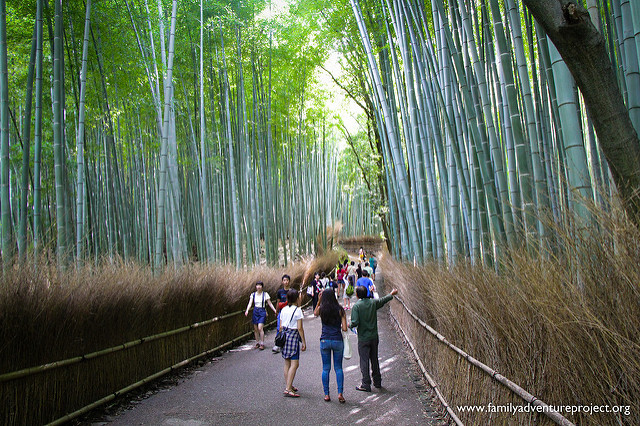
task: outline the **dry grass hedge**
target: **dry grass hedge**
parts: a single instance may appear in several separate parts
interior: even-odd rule
[[[603,236],[597,239],[585,237],[576,244],[579,248],[570,255],[542,257],[519,253],[513,254],[513,261],[498,273],[491,269],[462,264],[450,269],[434,264],[420,267],[399,263],[386,256],[379,262],[388,288],[399,287],[400,295],[414,313],[442,334],[452,343],[513,381],[549,405],[558,405],[623,407],[623,413],[562,414],[577,425],[640,424],[640,243],[640,234],[636,228],[614,218],[600,220]],[[527,405],[523,401],[439,342],[414,321],[398,303],[393,303],[393,312],[420,352],[427,369],[434,377],[451,406],[499,404]],[[466,424],[511,424],[550,423],[543,415],[457,413]],[[566,243],[577,236],[559,232],[557,242]]]
[[[337,254],[329,253],[323,258],[296,264],[285,269],[273,269],[261,266],[249,271],[236,271],[233,267],[192,264],[178,271],[168,269],[162,275],[155,275],[147,268],[123,262],[107,263],[98,268],[60,273],[49,262],[17,268],[0,278],[0,375],[19,370],[83,355],[244,309],[256,281],[263,281],[267,292],[273,295],[281,283],[283,273],[291,275],[293,287],[299,288],[312,270],[331,270],[337,261]],[[213,324],[87,361],[14,380],[0,382],[0,424],[38,424],[50,422],[161,370],[233,339],[251,330],[250,321],[241,314]]]

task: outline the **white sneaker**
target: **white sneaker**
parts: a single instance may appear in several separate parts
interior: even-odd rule
[[[275,346],[272,349],[272,351],[275,355],[275,353],[279,353],[281,349],[279,348],[281,347]]]

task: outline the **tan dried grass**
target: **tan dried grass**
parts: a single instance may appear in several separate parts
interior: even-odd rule
[[[572,251],[548,257],[521,252],[511,253],[512,261],[497,274],[494,270],[462,263],[450,269],[436,263],[420,267],[399,263],[385,255],[380,262],[387,288],[395,285],[410,309],[455,345],[496,370],[545,402],[554,405],[630,406],[630,415],[597,413],[565,415],[578,424],[640,424],[640,249],[640,232],[615,214],[607,217],[598,217],[601,233],[599,238],[582,235]],[[526,404],[503,387],[461,359],[401,312],[403,307],[394,304],[394,311],[421,350],[423,361],[429,372],[434,376],[450,405]],[[542,416],[458,413],[464,422],[470,424],[525,424],[550,421]],[[568,247],[568,243],[577,239],[576,234],[557,230],[556,240]]]
[[[256,281],[263,281],[265,290],[273,296],[280,285],[282,274],[289,274],[294,285],[300,286],[309,271],[337,262],[335,254],[329,252],[327,259],[308,260],[278,269],[258,266],[249,271],[239,271],[230,266],[190,264],[178,271],[170,268],[155,276],[149,268],[121,261],[103,262],[99,267],[61,272],[45,257],[36,265],[17,267],[0,278],[0,374],[80,356],[156,334],[172,330],[228,313],[244,310]],[[56,369],[17,380],[0,382],[0,397],[10,409],[4,410],[0,416],[0,424],[34,424],[47,423],[176,363],[217,346],[251,330],[250,321],[241,314],[211,325],[63,368]]]

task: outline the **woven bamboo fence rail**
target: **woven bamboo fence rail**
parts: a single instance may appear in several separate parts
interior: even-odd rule
[[[559,413],[555,411],[551,411],[549,405],[534,396],[512,381],[503,376],[496,371],[485,364],[474,358],[461,349],[450,343],[446,338],[431,327],[413,313],[401,298],[395,295],[395,298],[404,308],[411,317],[426,330],[438,339],[442,343],[473,365],[503,385],[526,402],[534,406],[542,407],[542,413],[556,423],[563,426],[574,426],[574,424]],[[415,348],[413,352],[417,355]]]
[[[436,395],[445,408],[452,420],[459,426],[463,426],[462,422],[457,416],[453,410],[448,404],[446,400],[440,391],[435,381],[427,371],[414,346],[407,335],[401,327],[400,324],[393,314],[390,315],[394,320],[403,337],[412,350],[421,370],[423,374],[434,391]]]
[[[168,337],[211,324],[220,320],[240,314],[245,311],[239,311],[224,315],[173,330],[142,338],[109,348],[88,354],[59,361],[0,375],[0,382],[13,380],[35,374],[41,373],[52,369],[64,367],[123,350],[131,348],[144,343]]]
[[[106,355],[130,349],[144,344],[173,336],[216,323],[222,320],[242,314],[245,310],[241,310],[169,331],[141,338],[119,345],[84,355],[20,370],[0,375],[0,383],[23,379],[57,369],[67,368],[81,363],[97,359]],[[128,392],[153,381],[198,359],[222,350],[252,335],[254,331],[249,331],[215,347],[183,360],[134,383],[129,385],[64,416],[48,424],[53,425],[63,424]],[[275,324],[276,319],[264,325],[269,327]]]
[[[74,412],[66,415],[48,424],[47,426],[55,426],[63,424],[92,410],[128,392],[153,381],[171,372],[183,367],[196,360],[222,350],[227,347],[233,345],[236,341],[240,341],[253,334],[253,330],[216,347],[184,360],[174,365],[145,378],[113,393]],[[236,315],[244,311],[240,311],[226,315],[222,317],[217,317],[218,320],[227,317]],[[272,326],[277,320],[274,320],[264,326]],[[209,325],[216,318],[206,321]],[[201,326],[206,324],[201,323],[197,323]]]

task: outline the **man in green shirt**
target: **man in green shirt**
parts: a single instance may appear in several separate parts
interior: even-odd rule
[[[397,289],[393,289],[390,294],[379,299],[375,299],[367,298],[367,289],[362,286],[355,287],[358,300],[354,305],[352,309],[350,327],[352,328],[357,327],[358,339],[358,349],[360,361],[360,368],[362,376],[362,382],[355,390],[371,392],[371,376],[373,377],[373,385],[377,388],[381,388],[381,376],[378,357],[378,350],[379,340],[377,324],[377,310],[381,308],[397,294]],[[372,375],[370,376],[369,369],[371,364]]]

